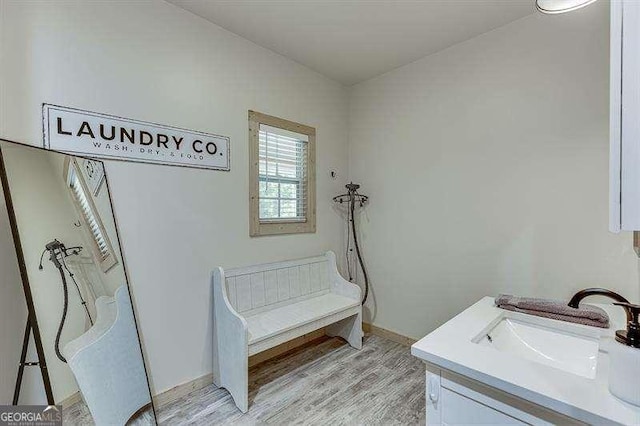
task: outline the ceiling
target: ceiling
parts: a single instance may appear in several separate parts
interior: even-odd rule
[[[376,76],[535,12],[534,0],[237,0],[167,0],[255,43],[287,57],[345,85],[351,85]]]

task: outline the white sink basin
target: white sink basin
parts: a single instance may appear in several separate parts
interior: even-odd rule
[[[599,335],[597,331],[593,331],[586,327],[576,326],[538,318],[527,319],[515,318],[505,315],[474,338],[472,342],[485,346],[494,348],[499,351],[512,354],[528,360],[536,362],[569,372],[584,377],[594,379],[596,374],[599,346]]]

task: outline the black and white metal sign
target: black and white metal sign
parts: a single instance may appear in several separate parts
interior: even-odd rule
[[[174,165],[228,171],[230,167],[230,139],[222,136],[104,114],[48,104],[43,104],[43,116],[44,148],[92,157]]]

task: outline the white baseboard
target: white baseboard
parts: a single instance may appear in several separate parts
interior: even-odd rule
[[[213,375],[210,373],[193,380],[178,385],[154,396],[153,401],[156,408],[161,407],[174,401],[192,392],[213,384]]]
[[[406,346],[410,346],[414,344],[417,340],[394,332],[368,323],[363,323],[363,331],[386,339],[400,344]]]

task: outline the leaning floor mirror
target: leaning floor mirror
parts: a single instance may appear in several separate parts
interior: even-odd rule
[[[65,424],[99,425],[156,424],[154,411],[132,303],[103,163],[96,161],[0,140],[0,173],[4,198],[0,204],[0,372],[0,405],[43,405],[55,412]]]

